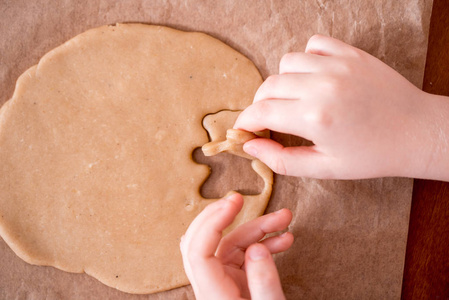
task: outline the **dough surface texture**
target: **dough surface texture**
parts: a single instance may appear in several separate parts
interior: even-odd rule
[[[245,57],[221,42],[205,34],[179,31],[165,27],[139,24],[118,24],[114,26],[105,26],[86,31],[46,54],[38,63],[19,77],[12,98],[0,109],[0,234],[17,255],[30,264],[49,265],[70,272],[85,272],[107,285],[129,293],[153,293],[189,284],[183,269],[179,245],[179,239],[197,214],[214,199],[204,199],[198,191],[210,172],[209,168],[192,161],[192,151],[208,142],[208,134],[201,124],[204,116],[226,110],[239,111],[251,104],[254,94],[262,80],[255,66]],[[260,195],[245,196],[244,208],[232,226],[263,214],[271,194],[272,174],[265,165],[254,163],[256,172],[264,174],[265,188]]]

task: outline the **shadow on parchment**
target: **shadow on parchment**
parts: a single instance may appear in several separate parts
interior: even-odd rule
[[[254,170],[252,170],[250,160],[226,153],[221,153],[217,155],[209,157],[204,156],[200,147],[194,150],[192,156],[194,161],[198,163],[208,165],[212,171],[209,176],[202,185],[200,189],[201,196],[207,199],[214,199],[224,197],[229,191],[233,190],[245,195],[255,195],[261,193],[264,184],[262,178],[256,174]]]

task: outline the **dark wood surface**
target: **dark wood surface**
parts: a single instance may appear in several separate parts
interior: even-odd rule
[[[449,299],[449,183],[436,181],[422,180],[415,180],[413,194],[405,264],[402,291],[402,299]],[[423,90],[430,93],[449,96],[449,0],[434,0],[431,19],[428,51],[423,86]]]

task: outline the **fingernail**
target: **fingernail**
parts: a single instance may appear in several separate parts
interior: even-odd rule
[[[243,146],[243,150],[248,154],[252,156],[257,157],[258,153],[257,149],[254,147],[250,145],[247,146],[246,144],[244,145]]]
[[[217,201],[217,202],[219,206],[217,207],[222,208],[227,207],[228,205],[232,199],[234,194],[237,194],[234,192],[235,193],[230,192],[229,194]]]
[[[283,207],[282,209],[275,211],[274,214],[279,214],[283,211]]]
[[[259,261],[267,258],[269,254],[266,248],[261,245],[256,246],[258,247],[253,247],[250,252],[249,255],[250,259],[254,261]]]
[[[237,194],[237,192],[232,191],[230,192],[222,199],[227,200],[228,200],[232,199],[235,194]]]

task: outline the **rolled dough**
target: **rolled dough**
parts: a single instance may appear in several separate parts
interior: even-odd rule
[[[209,203],[216,200],[201,198],[199,188],[210,172],[208,167],[192,161],[192,151],[208,142],[208,134],[201,125],[204,115],[225,110],[239,111],[249,105],[262,79],[254,65],[245,57],[216,39],[201,33],[187,33],[164,27],[139,24],[119,24],[93,29],[81,34],[48,53],[18,79],[13,97],[0,109],[0,234],[17,255],[31,264],[48,265],[70,272],[85,272],[110,286],[129,293],[151,293],[189,284],[183,270],[178,240],[195,216]],[[260,195],[245,196],[245,206],[233,226],[262,214],[268,202],[271,190],[272,174],[262,165],[266,187]]]

